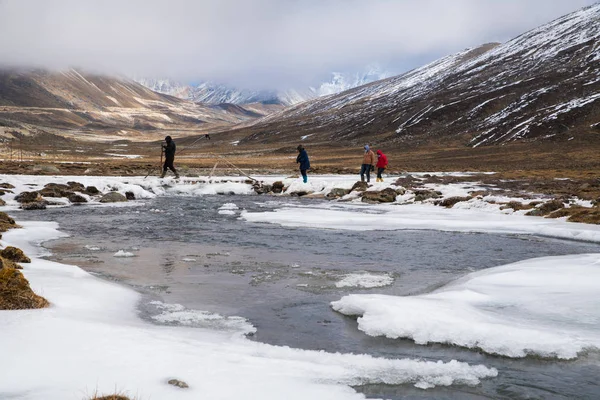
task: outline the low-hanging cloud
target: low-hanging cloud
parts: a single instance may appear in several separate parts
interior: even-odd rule
[[[174,0],[167,1],[155,0],[52,0],[0,0],[0,64],[7,66],[29,66],[59,69],[77,67],[96,72],[165,77],[186,81],[209,79],[247,86],[255,85],[277,87],[283,84],[307,83],[334,70],[349,70],[377,62],[397,70],[416,66],[421,61],[492,41],[504,41],[538,25],[594,2],[590,0],[422,0]]]

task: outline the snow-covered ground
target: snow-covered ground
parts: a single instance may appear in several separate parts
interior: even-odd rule
[[[352,294],[332,303],[333,309],[347,315],[358,315],[359,329],[372,336],[386,336],[390,338],[411,338],[418,344],[445,343],[483,350],[488,353],[512,357],[523,357],[529,355],[570,359],[587,350],[600,351],[600,254],[580,255],[538,258],[472,273],[430,294],[404,297],[393,296]]]
[[[33,289],[51,302],[50,308],[40,310],[0,311],[0,340],[2,344],[0,398],[61,400],[82,398],[87,394],[121,391],[137,398],[178,399],[192,398],[223,399],[364,399],[349,386],[369,383],[410,384],[423,388],[456,384],[476,385],[483,378],[496,377],[497,371],[481,365],[473,366],[458,361],[442,362],[405,359],[381,359],[367,355],[337,354],[280,347],[253,342],[243,336],[248,330],[242,318],[227,318],[200,312],[194,313],[176,306],[164,306],[164,313],[157,317],[162,324],[181,318],[186,322],[210,319],[221,322],[210,329],[166,326],[150,324],[138,318],[135,306],[141,297],[132,290],[97,278],[72,265],[66,265],[41,259],[42,251],[38,243],[61,235],[55,222],[22,222],[23,229],[15,229],[3,234],[2,245],[17,245],[32,257],[32,263],[25,266],[24,273],[31,283]],[[191,388],[182,391],[166,383],[174,378],[186,381]]]

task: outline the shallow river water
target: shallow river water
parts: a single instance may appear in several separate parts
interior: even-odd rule
[[[356,321],[332,311],[328,303],[350,293],[373,293],[404,295],[428,292],[470,272],[535,257],[581,253],[600,252],[600,245],[529,236],[453,233],[434,231],[369,231],[365,232],[288,228],[267,224],[254,224],[240,220],[237,215],[220,215],[217,210],[225,203],[235,203],[238,207],[251,211],[267,210],[292,202],[314,202],[319,200],[249,196],[205,196],[200,197],[164,197],[132,203],[124,207],[87,206],[49,209],[44,211],[14,213],[17,219],[48,220],[59,221],[61,230],[72,236],[44,244],[54,252],[52,259],[69,264],[74,264],[102,277],[127,284],[144,294],[139,314],[149,321],[158,311],[149,303],[153,300],[181,304],[187,308],[246,318],[258,330],[250,339],[277,345],[337,352],[365,353],[392,358],[405,357],[448,361],[452,359],[498,368],[498,377],[484,380],[479,386],[453,386],[422,390],[408,385],[398,386],[371,385],[357,388],[369,397],[396,399],[418,398],[467,399],[495,398],[526,399],[594,399],[600,397],[600,355],[592,352],[573,361],[544,360],[533,358],[509,359],[451,346],[438,345],[420,346],[411,341],[369,337],[358,330]],[[367,289],[335,286],[346,274],[361,271],[390,274],[395,280],[390,286]],[[113,255],[120,250],[132,253],[135,257],[118,258]]]

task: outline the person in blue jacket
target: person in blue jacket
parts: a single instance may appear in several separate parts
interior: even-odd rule
[[[307,183],[307,170],[310,169],[310,164],[308,155],[306,151],[302,145],[298,145],[297,149],[299,153],[295,162],[300,164],[299,168],[304,181],[302,182]]]

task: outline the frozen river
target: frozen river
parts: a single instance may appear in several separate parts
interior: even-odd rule
[[[152,323],[189,324],[216,329],[234,329],[246,322],[234,320],[221,324],[193,317],[195,310],[245,318],[256,330],[251,339],[265,343],[332,352],[362,353],[389,358],[411,358],[449,361],[453,359],[496,368],[499,375],[474,386],[456,385],[423,390],[407,385],[367,385],[356,388],[370,397],[395,399],[414,398],[444,398],[593,399],[599,394],[600,354],[589,352],[572,361],[561,361],[531,357],[513,359],[448,345],[418,345],[411,341],[368,336],[359,330],[355,319],[333,311],[329,303],[349,294],[382,294],[400,296],[427,293],[471,272],[536,257],[600,252],[600,245],[527,235],[443,232],[434,230],[364,231],[314,229],[249,222],[239,218],[240,210],[255,212],[317,204],[320,200],[250,196],[207,196],[198,197],[172,196],[145,200],[123,207],[87,206],[49,209],[41,212],[14,212],[16,219],[59,221],[61,230],[72,236],[47,243],[54,253],[53,260],[80,266],[97,275],[129,285],[144,295],[139,307],[140,315]],[[180,318],[156,319],[165,308],[164,304],[180,304],[186,312]],[[379,214],[375,206],[369,213]],[[119,250],[124,257],[114,257]],[[302,211],[309,215],[311,207]]]

